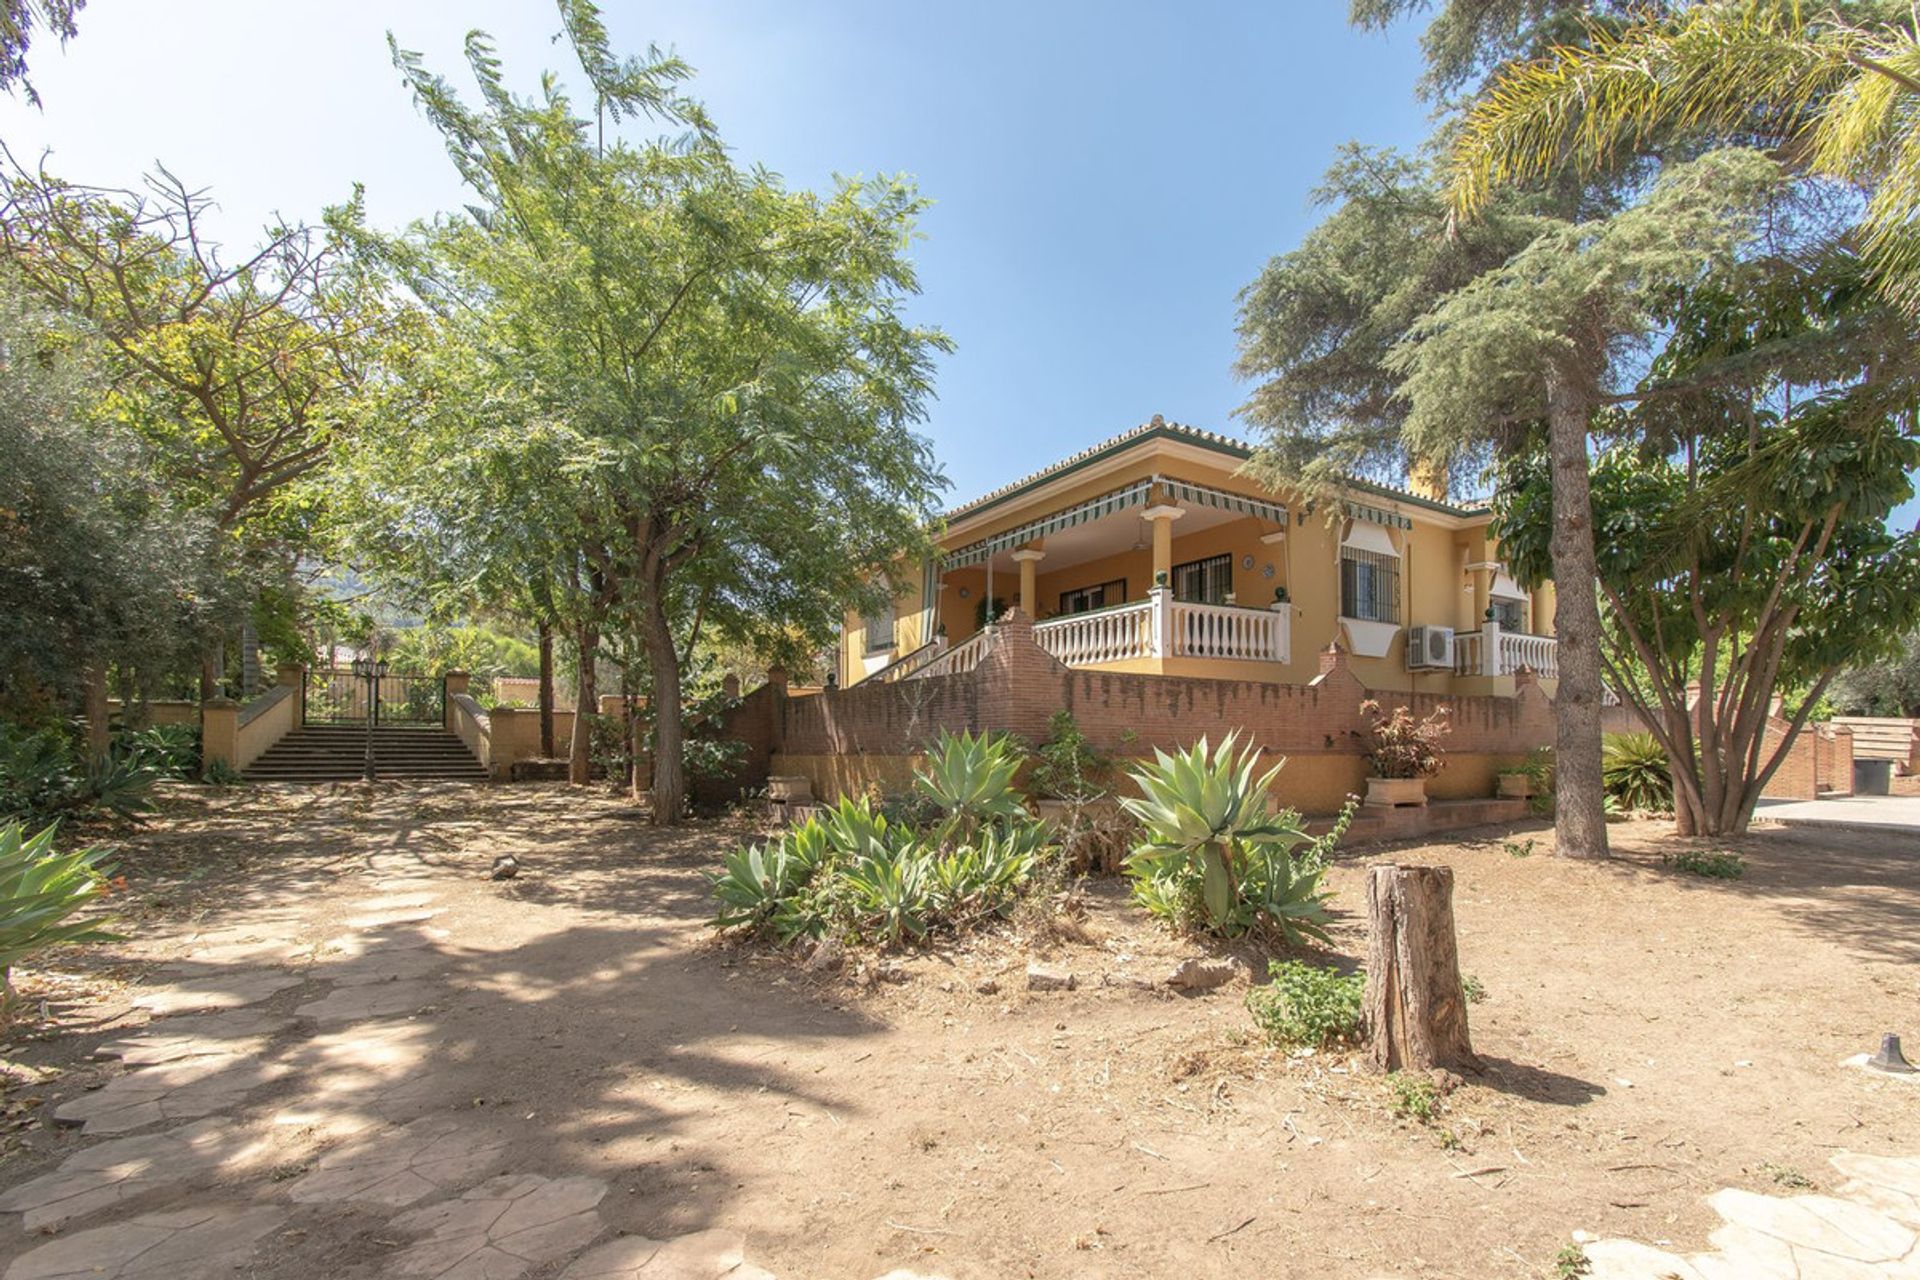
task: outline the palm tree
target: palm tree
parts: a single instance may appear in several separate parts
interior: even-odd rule
[[[1498,75],[1466,115],[1446,163],[1446,177],[1457,216],[1475,213],[1498,187],[1544,178],[1567,168],[1595,175],[1659,150],[1664,140],[1694,132],[1771,148],[1795,169],[1858,186],[1868,197],[1861,224],[1863,253],[1888,297],[1910,312],[1920,312],[1920,100],[1920,31],[1913,22],[1855,21],[1847,15],[1865,6],[1844,4],[1809,17],[1794,0],[1744,0],[1691,6],[1671,16],[1610,32],[1595,26],[1586,47],[1559,47],[1542,60],[1514,65]]]

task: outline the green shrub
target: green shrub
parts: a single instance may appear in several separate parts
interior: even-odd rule
[[[1363,974],[1344,975],[1332,967],[1316,966],[1297,961],[1273,961],[1269,963],[1270,982],[1249,992],[1247,1002],[1256,1023],[1274,1043],[1290,1048],[1301,1047],[1316,1048],[1358,1038],[1365,979]]]
[[[1235,734],[1212,750],[1204,737],[1187,751],[1171,755],[1156,750],[1156,760],[1131,773],[1142,797],[1120,801],[1142,826],[1145,838],[1130,854],[1126,868],[1135,881],[1135,899],[1152,913],[1223,936],[1236,936],[1251,930],[1272,933],[1290,945],[1327,940],[1325,901],[1329,894],[1320,888],[1326,854],[1342,835],[1351,805],[1334,831],[1317,842],[1309,840],[1296,812],[1269,813],[1269,792],[1280,765],[1257,777],[1258,749],[1239,750]]]
[[[1554,1260],[1554,1280],[1576,1280],[1589,1274],[1591,1270],[1591,1263],[1578,1243],[1569,1243],[1561,1248]]]
[[[133,818],[150,807],[149,793],[163,770],[139,742],[116,744],[104,758],[87,762],[69,734],[55,727],[30,733],[0,722],[0,820],[16,819],[27,825],[40,826],[103,808],[121,818]]]
[[[1680,871],[1706,878],[1733,880],[1743,878],[1745,867],[1744,860],[1738,853],[1729,851],[1684,851],[1677,854],[1663,856],[1663,861]]]
[[[1632,811],[1669,812],[1673,809],[1673,782],[1666,752],[1650,733],[1637,732],[1606,735],[1603,744],[1602,768],[1605,793],[1617,801],[1621,808]]]
[[[1010,783],[1021,754],[1004,739],[943,736],[926,766],[916,774],[915,801],[879,809],[871,797],[849,798],[765,845],[749,845],[729,853],[710,884],[720,906],[712,925],[767,933],[783,943],[805,938],[828,938],[895,946],[921,940],[938,928],[956,929],[1010,910],[1041,864],[1056,853],[1043,829],[1029,817]]]
[[[1079,727],[1072,713],[1063,709],[1053,713],[1049,721],[1047,736],[1036,750],[1030,782],[1040,797],[1067,801],[1084,801],[1110,794],[1116,768],[1114,758],[1094,748]]]
[[[1413,1119],[1424,1123],[1433,1119],[1440,1109],[1440,1092],[1432,1078],[1425,1075],[1394,1072],[1388,1078],[1391,1111],[1397,1117]]]
[[[1463,975],[1462,984],[1462,993],[1467,1003],[1479,1003],[1484,1001],[1487,995],[1485,987],[1475,975]]]
[[[1532,839],[1522,840],[1509,839],[1503,842],[1502,849],[1512,859],[1523,859],[1531,856],[1535,849],[1536,841]]]
[[[1552,748],[1543,746],[1531,751],[1526,760],[1516,771],[1524,774],[1529,779],[1531,794],[1529,801],[1530,808],[1536,815],[1551,815],[1554,809],[1554,795],[1557,783],[1557,776]]]
[[[152,725],[145,729],[124,731],[116,737],[115,748],[127,754],[139,757],[153,767],[159,776],[174,779],[189,779],[199,774],[201,759],[201,737],[199,727],[193,724]]]
[[[64,854],[53,849],[54,827],[49,826],[27,839],[18,821],[0,826],[0,975],[6,975],[16,963],[47,947],[66,942],[117,940],[117,936],[107,931],[96,921],[70,919],[75,913],[108,890],[110,870],[105,850],[91,848]]]

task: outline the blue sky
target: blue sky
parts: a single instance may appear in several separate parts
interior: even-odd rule
[[[604,4],[617,45],[668,44],[697,67],[696,87],[737,153],[810,187],[837,173],[908,172],[933,201],[916,254],[924,290],[914,313],[955,338],[927,427],[959,502],[1157,414],[1238,434],[1232,412],[1247,390],[1233,376],[1235,296],[1270,255],[1293,247],[1315,218],[1307,197],[1339,142],[1415,145],[1427,132],[1427,108],[1412,93],[1419,66],[1416,28],[1369,35],[1348,29],[1341,0],[1286,4],[984,3],[939,6],[868,1],[800,5],[757,0]],[[473,26],[493,32],[514,81],[529,88],[540,69],[565,66],[545,0],[329,0],[321,20],[260,0],[89,0],[75,43],[37,49],[31,66],[45,109],[0,99],[0,135],[25,160],[50,147],[54,171],[85,182],[127,183],[159,161],[221,201],[223,234],[238,243],[273,211],[309,219],[362,181],[374,220],[390,225],[457,205],[462,195],[435,135],[415,110],[386,58],[386,29],[449,73],[461,72],[460,39]]]

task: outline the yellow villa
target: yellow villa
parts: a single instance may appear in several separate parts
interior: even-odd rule
[[[935,559],[899,575],[901,591],[889,611],[845,618],[836,677],[841,686],[940,675],[969,668],[990,623],[1015,606],[1032,620],[1034,641],[1070,669],[1304,684],[1316,675],[1320,653],[1335,641],[1350,654],[1352,671],[1369,689],[1440,695],[1511,695],[1523,667],[1551,694],[1557,674],[1551,584],[1527,592],[1501,565],[1485,507],[1451,502],[1443,481],[1417,475],[1408,491],[1354,481],[1334,509],[1265,487],[1239,472],[1252,450],[1239,440],[1157,418],[948,512]]]

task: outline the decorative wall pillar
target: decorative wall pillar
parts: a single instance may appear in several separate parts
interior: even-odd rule
[[[302,663],[281,663],[276,666],[276,686],[292,689],[294,702],[292,720],[292,727],[298,729],[305,724],[305,710],[304,687],[306,668]]]
[[[1036,548],[1029,547],[1015,550],[1011,555],[1019,567],[1020,610],[1030,619],[1038,619],[1036,606],[1037,588],[1037,564],[1045,558],[1045,552]]]
[[[214,697],[203,701],[201,709],[203,767],[210,769],[218,762],[231,769],[237,757],[238,712],[240,704],[224,697]]]

